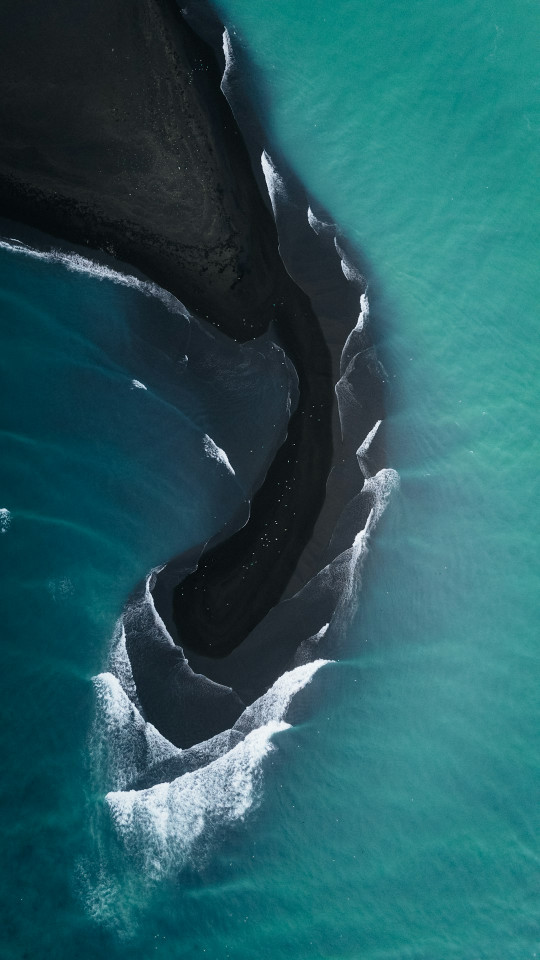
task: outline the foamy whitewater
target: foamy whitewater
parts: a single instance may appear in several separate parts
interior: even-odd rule
[[[184,750],[174,745],[144,717],[125,637],[137,637],[138,650],[146,643],[149,652],[169,649],[179,656],[185,684],[196,685],[212,694],[236,696],[235,691],[193,673],[156,610],[151,591],[157,570],[151,570],[142,589],[135,592],[117,625],[104,671],[94,678],[96,713],[89,743],[94,790],[104,798],[110,822],[125,854],[143,866],[147,878],[178,872],[200,848],[202,837],[207,848],[226,826],[246,817],[258,805],[265,761],[289,727],[286,717],[294,699],[339,652],[340,638],[355,612],[369,540],[397,482],[397,474],[388,468],[370,475],[369,450],[382,422],[376,420],[358,447],[355,442],[354,414],[362,402],[354,377],[355,365],[370,361],[375,369],[381,367],[365,333],[370,319],[365,279],[339,244],[335,226],[317,218],[310,205],[303,216],[319,239],[332,238],[345,280],[359,291],[359,316],[352,330],[344,329],[339,379],[335,387],[349,480],[350,500],[344,503],[325,561],[289,602],[279,604],[255,630],[271,646],[285,642],[290,653],[288,667],[261,697],[244,704],[243,712],[231,727]],[[0,250],[62,267],[67,271],[128,288],[159,302],[191,329],[185,342],[190,344],[190,366],[213,371],[222,384],[234,383],[232,352],[224,363],[220,353],[231,350],[223,336],[200,324],[177,299],[154,284],[68,251],[36,249],[12,238],[0,240]],[[276,222],[289,206],[287,185],[267,150],[262,150],[261,166]],[[238,477],[227,451],[189,419],[186,426],[200,437],[204,457],[218,466],[225,477],[232,477],[244,498],[245,481]],[[247,366],[284,355],[267,335],[253,345],[234,346]],[[231,94],[230,77],[235,65],[231,37],[225,32],[223,39],[226,66],[222,88]],[[60,577],[48,581],[53,600],[69,598],[74,590],[68,578]],[[132,375],[128,380],[134,393],[146,398],[154,392],[147,371],[141,378]],[[296,402],[295,372],[287,360],[283,376],[290,381],[285,406],[289,415]],[[9,509],[0,509],[0,530],[5,535],[12,521]],[[101,870],[108,871],[108,847],[99,842]],[[271,448],[275,450],[284,437],[276,435]],[[98,812],[96,833],[104,827]]]
[[[278,171],[272,159],[265,149],[261,156],[261,164],[271,203],[275,219],[276,218],[280,203],[286,201],[287,197],[286,185],[282,177]]]
[[[149,573],[144,589],[129,604],[114,636],[106,671],[95,678],[97,710],[91,741],[95,780],[104,786],[111,821],[127,856],[135,858],[149,878],[178,872],[196,850],[199,857],[202,836],[206,846],[228,825],[243,818],[257,806],[265,759],[288,729],[287,712],[296,694],[309,684],[317,671],[332,660],[342,634],[355,612],[369,539],[398,481],[395,471],[385,468],[371,477],[368,464],[369,449],[382,421],[376,420],[350,462],[352,498],[344,507],[336,532],[343,546],[293,598],[297,612],[291,620],[288,604],[279,604],[255,631],[264,631],[266,644],[292,643],[289,667],[262,696],[247,706],[231,728],[184,751],[170,743],[143,715],[126,646],[126,632],[136,637],[137,658],[141,657],[141,643],[157,653],[167,647],[180,653],[154,606],[151,590],[154,572]],[[335,226],[317,219],[309,205],[306,220],[317,236],[331,237],[346,280],[358,290],[360,311],[353,330],[344,331],[339,380],[335,387],[344,448],[355,433],[349,429],[360,399],[351,377],[356,362],[365,363],[366,350],[375,365],[379,364],[366,334],[370,314],[365,279],[339,244]],[[288,203],[286,184],[267,150],[262,150],[261,165],[275,219]],[[230,77],[235,65],[231,39],[226,30],[222,39],[226,65],[221,89],[231,97]],[[203,438],[204,452],[234,475],[228,455],[206,434]],[[200,683],[183,657],[181,664],[185,683]],[[221,688],[225,694],[232,694],[231,688]],[[220,684],[210,684],[218,692]],[[320,622],[316,623],[319,604]]]
[[[328,661],[320,660],[296,668],[280,677],[266,694],[246,709],[232,729],[187,750],[178,749],[168,742],[141,714],[125,648],[124,624],[119,624],[110,656],[110,672],[99,675],[94,679],[98,709],[92,740],[94,751],[98,743],[103,749],[101,775],[112,788],[106,797],[113,821],[129,854],[141,862],[148,876],[158,876],[167,870],[178,871],[186,861],[198,838],[204,833],[207,842],[218,828],[243,817],[255,803],[262,761],[272,749],[272,736],[289,728],[283,719],[294,695],[310,682],[315,672]],[[167,761],[172,761],[180,768],[196,763],[195,769],[146,789],[130,789],[131,785],[155,767],[157,779]],[[149,590],[145,601],[153,607]],[[165,638],[172,642],[161,624]]]
[[[154,571],[149,575],[143,592],[129,604],[114,636],[106,672],[95,678],[97,715],[90,743],[97,780],[104,785],[110,817],[126,854],[141,864],[148,878],[179,871],[195,852],[200,856],[200,841],[203,836],[206,848],[225,826],[243,818],[257,806],[265,760],[289,726],[286,720],[291,701],[329,661],[356,609],[368,542],[398,480],[396,472],[386,468],[371,477],[366,456],[381,423],[378,419],[356,452],[356,496],[344,508],[341,526],[346,525],[349,543],[296,594],[294,602],[306,615],[291,621],[287,604],[278,605],[268,619],[273,622],[267,642],[272,645],[296,633],[296,652],[291,656],[290,667],[263,696],[247,706],[233,727],[186,750],[176,747],[144,719],[126,648],[126,631],[147,637],[148,649],[177,648],[155,608],[151,591]],[[359,400],[348,376],[359,354],[365,351],[369,308],[364,279],[335,241],[345,278],[360,290],[360,312],[357,324],[345,338],[342,356],[342,374],[336,388],[342,433],[346,440],[348,418]],[[285,183],[265,151],[261,161],[275,214],[286,199]],[[235,474],[226,453],[207,434],[203,439],[206,454]],[[321,608],[321,623],[312,630],[319,595],[331,598],[332,614],[329,619],[327,601]],[[313,227],[313,215],[308,211],[309,224]],[[359,518],[367,516],[359,530]]]
[[[14,253],[18,253],[36,260],[60,264],[70,271],[94,277],[99,280],[107,280],[116,284],[134,289],[145,295],[160,300],[166,307],[174,312],[178,312],[187,317],[189,314],[185,307],[171,294],[156,284],[121,272],[76,253],[67,252],[59,250],[40,250],[30,246],[14,238],[0,238],[0,248]]]
[[[228,692],[191,673],[167,616],[167,597],[207,544],[247,521],[250,500],[284,437],[297,396],[296,377],[270,338],[240,347],[140,286],[137,272],[110,259],[85,267],[59,239],[33,241],[22,226],[5,223],[0,257],[2,425],[0,710],[3,731],[2,792],[1,948],[5,960],[255,960],[532,960],[540,955],[538,799],[540,789],[538,423],[540,404],[538,313],[538,7],[525,0],[459,0],[454,3],[212,0],[228,30],[224,83],[264,193],[263,147],[274,198],[283,260],[310,299],[330,345],[336,388],[329,497],[284,599],[217,669]],[[178,698],[242,701],[219,732],[173,739],[145,712],[144,665],[131,663],[136,645],[152,673],[160,651],[178,679]],[[205,435],[224,452],[236,474],[205,450]],[[181,0],[201,21],[203,0]],[[182,709],[177,729],[198,711]],[[207,31],[220,48],[220,26]],[[250,669],[235,671],[235,654]]]

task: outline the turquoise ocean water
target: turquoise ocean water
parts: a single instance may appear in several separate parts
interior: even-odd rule
[[[242,456],[234,421],[257,439],[283,410],[287,384],[264,365],[224,392],[195,370],[178,375],[188,335],[181,317],[177,356],[145,357],[130,340],[134,317],[171,315],[142,292],[1,250],[5,470],[1,546],[4,564],[2,657],[4,884],[1,957],[321,958],[332,960],[526,960],[540,952],[538,629],[538,193],[538,8],[530,2],[406,2],[221,0],[218,8],[234,40],[252,59],[251,83],[269,138],[357,247],[370,292],[372,328],[392,384],[388,399],[388,460],[402,479],[371,544],[357,614],[347,637],[348,658],[321,670],[310,684],[308,718],[273,737],[277,747],[263,762],[258,806],[213,835],[176,873],[145,882],[121,847],[102,861],[91,810],[102,799],[86,763],[94,706],[91,677],[103,669],[111,633],[126,596],[152,566],[212,533],[220,519],[238,509],[256,466]],[[236,474],[205,458],[200,439],[206,434],[227,452]],[[265,384],[265,403],[252,403]]]

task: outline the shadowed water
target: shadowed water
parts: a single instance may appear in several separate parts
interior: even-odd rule
[[[173,957],[418,960],[524,960],[538,952],[538,529],[537,151],[540,128],[537,100],[537,9],[529,2],[390,3],[224,0],[218,5],[237,48],[249,54],[251,86],[267,126],[269,154],[279,149],[360,250],[370,284],[371,315],[392,384],[386,433],[390,462],[398,467],[402,483],[378,529],[364,568],[360,610],[345,633],[346,660],[320,670],[298,695],[281,730],[264,760],[258,811],[203,836],[185,869],[148,885],[129,868],[120,844],[115,868],[123,879],[122,898],[108,875],[95,884],[95,845],[84,816],[91,782],[84,755],[94,713],[91,676],[102,670],[116,619],[129,590],[158,562],[212,534],[221,511],[240,509],[252,473],[234,450],[233,410],[253,436],[269,436],[257,421],[262,412],[284,410],[286,385],[273,394],[274,371],[258,370],[255,390],[268,389],[265,404],[251,404],[249,381],[229,404],[196,379],[176,406],[125,348],[123,315],[157,310],[143,294],[83,278],[2,253],[6,343],[3,356],[8,477],[2,504],[0,546],[6,559],[2,710],[6,741],[2,801],[6,830],[3,932],[6,956]],[[204,434],[227,453],[237,477],[217,462],[205,459]],[[119,336],[103,350],[103,317]],[[189,449],[189,461],[175,459],[178,448]]]

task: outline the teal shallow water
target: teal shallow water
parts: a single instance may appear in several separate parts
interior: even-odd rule
[[[309,797],[309,820],[290,833],[272,877],[296,904],[299,888],[310,890],[301,907],[282,907],[295,956],[469,958],[529,957],[536,954],[539,939],[538,866],[538,586],[538,264],[538,11],[529,3],[403,3],[273,4],[270,18],[263,7],[235,0],[219,4],[228,24],[259,65],[274,140],[313,193],[358,244],[370,283],[370,303],[394,387],[389,403],[389,462],[401,472],[401,490],[377,534],[366,572],[360,610],[350,639],[353,661],[336,668],[337,702],[314,744],[307,781],[295,770],[294,799]],[[276,934],[278,955],[287,955],[287,934]]]
[[[2,724],[5,731],[1,796],[5,866],[0,876],[3,923],[2,956],[72,956],[89,918],[87,873],[98,858],[99,843],[88,816],[103,797],[107,785],[93,782],[87,756],[93,749],[90,731],[95,710],[92,677],[103,668],[116,622],[131,591],[153,567],[181,551],[203,543],[234,515],[246,516],[246,495],[272,455],[276,426],[286,427],[290,376],[279,352],[261,342],[243,347],[206,332],[184,316],[175,302],[166,307],[147,288],[124,286],[121,277],[99,278],[100,269],[73,259],[52,260],[3,242],[0,257],[0,309],[3,333],[2,368],[2,506],[0,539],[2,575]],[[102,935],[99,927],[87,949],[91,957]],[[220,448],[229,454],[229,467],[214,455]]]
[[[45,521],[34,525],[40,568],[7,581],[12,638],[4,653],[4,721],[14,732],[6,748],[4,819],[9,823],[5,957],[40,956],[125,956],[387,960],[525,960],[540,950],[539,919],[538,562],[538,186],[535,177],[539,141],[537,7],[525,2],[390,3],[224,0],[218,6],[236,42],[246,47],[254,63],[252,85],[264,108],[269,138],[359,248],[370,287],[372,321],[390,377],[388,458],[402,482],[376,534],[365,569],[360,608],[348,638],[349,659],[321,671],[302,695],[312,718],[275,738],[280,748],[266,760],[259,811],[233,826],[175,881],[135,885],[122,858],[116,867],[125,878],[123,897],[97,909],[75,874],[95,849],[84,825],[87,772],[83,755],[92,709],[89,677],[101,668],[107,637],[126,593],[151,565],[169,555],[210,526],[217,492],[207,484],[206,512],[178,511],[177,492],[191,477],[174,473],[156,490],[156,457],[169,464],[159,447],[145,465],[127,448],[118,468],[140,478],[128,503],[121,483],[102,496],[102,481],[81,483],[91,458],[86,442],[73,482],[88,492],[85,516],[103,518],[80,531],[66,503],[71,456],[60,495],[43,456],[33,477],[14,481],[21,505],[0,545],[17,553],[17,524],[33,522],[30,513],[63,518],[52,539]],[[55,351],[43,335],[38,380],[32,380],[32,416],[45,439],[44,385],[61,381],[68,397],[72,342],[65,330]],[[181,401],[205,431],[227,428],[227,418],[198,384]],[[35,346],[10,322],[18,371],[36,363]],[[120,318],[125,306],[101,284],[95,294],[99,309]],[[17,281],[35,292],[28,314],[43,314],[42,278]],[[49,586],[47,620],[36,634],[45,601],[33,610],[36,583]],[[11,307],[23,309],[11,265],[3,283]],[[55,274],[50,287],[71,302],[75,293]],[[145,437],[158,434],[147,420],[136,420]],[[105,459],[101,429],[92,443]],[[103,379],[103,355],[90,359]],[[163,437],[162,407],[153,413]],[[21,712],[33,722],[12,724]]]

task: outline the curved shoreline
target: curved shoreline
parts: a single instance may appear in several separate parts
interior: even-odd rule
[[[331,457],[332,378],[329,352],[309,300],[289,276],[279,256],[276,226],[255,182],[247,151],[220,86],[221,76],[212,52],[185,22],[173,0],[130,0],[129,5],[99,0],[58,20],[34,0],[30,9],[12,11],[0,42],[6,94],[0,124],[5,143],[0,160],[0,213],[75,243],[102,249],[131,264],[176,296],[192,311],[237,340],[252,339],[272,324],[299,374],[300,399],[286,439],[254,500],[248,525],[203,559],[182,618],[182,638],[191,649],[222,654],[235,647],[281,596],[312,531],[323,502]],[[197,584],[205,581],[216,616],[208,620]],[[278,532],[272,550],[263,548],[269,523]],[[222,616],[230,606],[245,610],[244,621]],[[21,78],[21,48],[27,59],[27,74]],[[280,495],[285,487],[291,492],[286,501]],[[215,631],[209,644],[209,626]]]
[[[101,247],[105,258],[120,257],[180,300],[192,314],[242,343],[269,329],[295,366],[300,395],[285,438],[252,501],[248,522],[237,516],[210,542],[173,559],[135,588],[123,613],[123,647],[145,720],[177,747],[186,748],[231,729],[246,707],[264,694],[284,672],[321,658],[323,647],[334,656],[359,578],[367,541],[386,503],[391,482],[384,467],[383,397],[385,377],[366,328],[368,312],[365,281],[356,270],[335,227],[320,210],[316,216],[301,185],[278,157],[279,173],[266,151],[261,159],[260,127],[247,102],[236,102],[231,61],[223,84],[216,57],[183,20],[173,0],[91,0],[84,8],[85,30],[78,9],[62,20],[60,40],[51,19],[48,26],[58,49],[71,48],[80,40],[75,78],[61,58],[44,64],[50,74],[67,82],[58,104],[52,103],[47,83],[42,83],[48,114],[47,143],[30,115],[18,145],[9,139],[0,162],[0,212],[82,246]],[[35,49],[26,48],[32,69],[14,98],[5,98],[0,128],[10,131],[9,114],[31,102],[42,49],[47,49],[39,0],[28,0],[36,8]],[[205,3],[197,4],[198,27],[216,48],[221,36],[213,13],[205,24]],[[151,345],[157,336],[147,319],[141,337]],[[14,10],[13,23],[26,26],[27,7]],[[243,138],[232,115],[240,110]],[[133,14],[126,32],[126,1]],[[110,58],[104,35],[114,44]],[[179,350],[172,337],[166,349]]]

